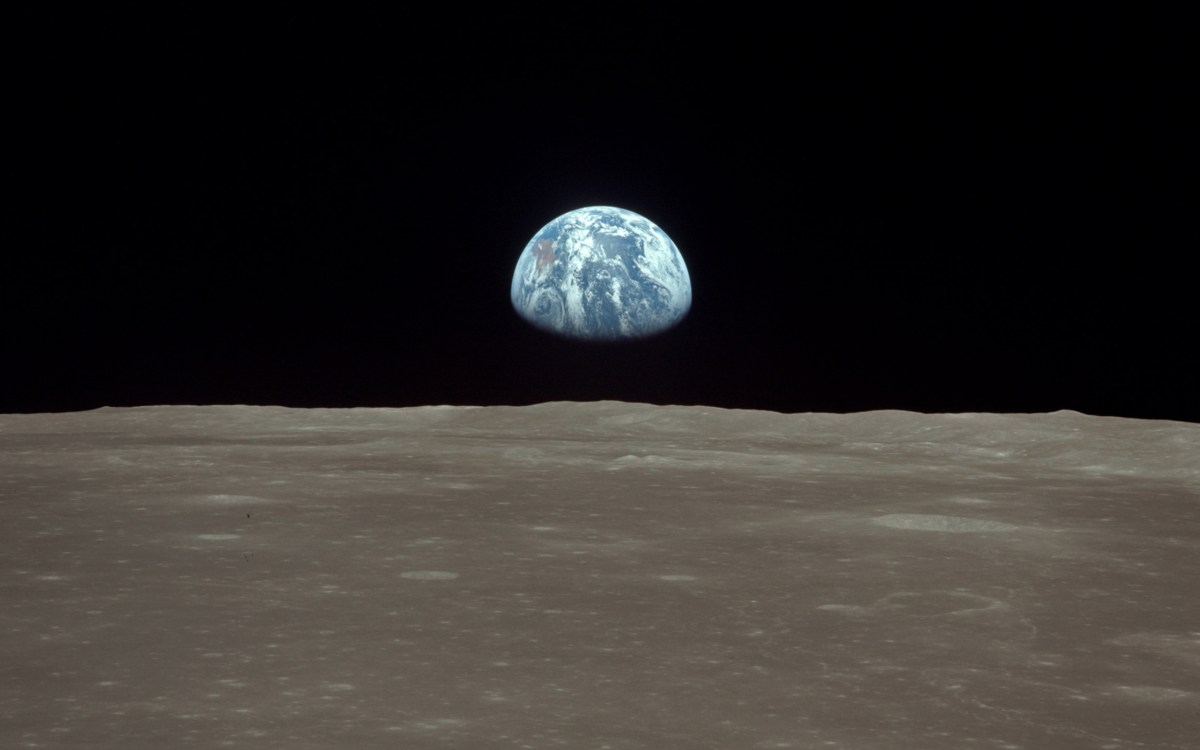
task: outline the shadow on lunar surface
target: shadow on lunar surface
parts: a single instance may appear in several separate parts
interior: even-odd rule
[[[521,407],[317,410],[258,407],[154,407],[49,415],[0,415],[1,664],[0,747],[117,744],[135,750],[180,744],[298,748],[471,747],[951,748],[1190,749],[1200,694],[1200,607],[1187,585],[1200,548],[1200,426],[1079,415],[782,414],[602,402]]]

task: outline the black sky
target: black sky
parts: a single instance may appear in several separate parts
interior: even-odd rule
[[[1192,358],[1200,334],[1187,257],[1196,251],[1182,195],[1183,38],[1169,18],[1134,17],[1098,5],[1071,11],[890,10],[787,19],[747,11],[721,15],[609,8],[603,16],[514,17],[511,11],[311,16],[284,9],[225,16],[179,8],[69,19],[30,18],[8,118],[18,126],[9,173],[18,192],[5,255],[2,412],[163,403],[245,403],[302,406],[391,406],[611,399],[800,411],[1042,411],[1066,408],[1099,414],[1200,421]],[[507,301],[511,273],[521,249],[538,228],[566,210],[594,204],[620,205],[653,219],[672,236],[690,266],[695,302],[686,322],[664,336],[630,345],[588,346],[547,337],[521,323]]]

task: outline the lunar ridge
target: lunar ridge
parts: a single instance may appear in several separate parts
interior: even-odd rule
[[[1200,543],[1200,425],[1080,414],[927,414],[898,411],[799,414],[601,401],[508,406],[331,409],[237,406],[151,406],[0,418],[0,747],[509,748],[791,748],[1184,750],[1193,746],[1200,696],[1200,604],[1190,590]]]

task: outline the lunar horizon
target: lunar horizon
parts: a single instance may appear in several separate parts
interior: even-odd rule
[[[1200,606],[1189,591],[1200,542],[1200,424],[1077,414],[930,414],[896,411],[798,414],[600,401],[523,406],[314,409],[238,406],[146,406],[51,414],[0,414],[0,492],[3,619],[0,746],[37,747],[464,748],[1030,748],[1126,750],[1190,748],[1200,704]]]

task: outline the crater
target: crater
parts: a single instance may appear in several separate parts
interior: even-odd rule
[[[1004,603],[994,599],[963,592],[947,591],[930,591],[928,592],[898,592],[887,596],[875,603],[875,608],[917,617],[931,617],[943,615],[962,614],[992,609],[1004,609]]]
[[[997,521],[954,516],[926,514],[889,514],[871,519],[875,524],[895,529],[960,533],[987,533],[1015,531],[1021,528],[1015,525]]]
[[[1116,686],[1115,694],[1137,700],[1157,702],[1162,701],[1174,701],[1194,697],[1194,694],[1188,691],[1171,688],[1155,686]]]
[[[194,497],[193,502],[205,504],[224,505],[230,505],[235,506],[253,504],[268,504],[273,502],[268,499],[255,496],[234,494],[211,494]]]
[[[400,577],[411,580],[421,580],[425,581],[436,580],[453,580],[459,577],[458,573],[448,571],[430,570],[417,570],[415,571],[408,571],[400,573]]]

